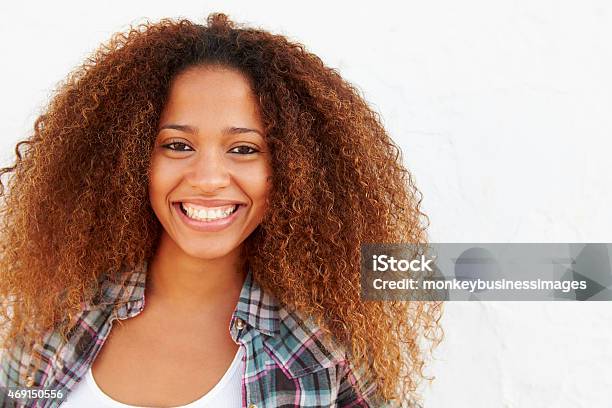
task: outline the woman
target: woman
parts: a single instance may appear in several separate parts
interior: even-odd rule
[[[367,242],[426,242],[418,191],[401,163],[399,151],[358,92],[301,45],[265,31],[235,26],[224,14],[212,14],[205,27],[185,20],[143,25],[115,37],[69,77],[36,122],[33,137],[17,145],[15,165],[0,172],[10,176],[3,189],[0,283],[5,330],[0,385],[7,387],[38,387],[63,393],[64,406],[130,406],[249,407],[414,406],[427,350],[440,341],[440,304],[420,302],[365,302],[360,299],[360,245]],[[58,406],[60,399],[40,398],[26,406]]]

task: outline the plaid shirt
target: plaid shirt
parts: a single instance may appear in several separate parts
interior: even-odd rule
[[[243,285],[237,305],[229,324],[229,332],[233,340],[245,350],[245,370],[242,377],[242,406],[246,408],[301,407],[380,407],[388,405],[372,400],[376,385],[350,364],[342,347],[335,345],[324,345],[321,341],[321,329],[309,319],[301,318],[297,312],[289,312],[259,286],[249,271]],[[18,348],[6,351],[0,361],[0,387],[36,387],[48,390],[61,390],[68,395],[86,373],[108,336],[114,319],[127,319],[137,315],[143,310],[147,262],[129,273],[125,283],[119,284],[104,279],[101,288],[102,301],[85,304],[65,342],[52,330],[44,336],[42,345],[37,344],[30,356]],[[7,395],[0,395],[1,407],[19,406],[43,408],[60,406],[59,399],[46,399],[32,400],[25,404],[15,404]]]

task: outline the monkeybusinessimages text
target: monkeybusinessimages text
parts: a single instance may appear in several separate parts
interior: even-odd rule
[[[426,278],[417,278],[409,277],[397,279],[385,279],[384,274],[372,280],[372,287],[376,290],[460,290],[472,292],[490,290],[556,290],[566,293],[572,290],[585,290],[587,286],[586,280],[547,280],[538,278],[533,280],[513,280],[504,278],[498,279],[483,279],[475,277],[456,279],[434,277]],[[397,259],[392,256],[384,255],[373,255],[371,271],[376,272],[390,272],[433,273],[433,259],[428,259],[423,255],[416,259]]]

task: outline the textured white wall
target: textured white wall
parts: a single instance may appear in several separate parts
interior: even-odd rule
[[[0,165],[11,162],[13,143],[26,135],[53,86],[110,34],[144,18],[185,16],[199,21],[212,10],[224,11],[236,20],[255,24],[300,41],[362,90],[367,100],[380,112],[392,137],[401,145],[407,166],[411,169],[424,196],[424,208],[431,218],[430,238],[437,242],[612,242],[611,175],[608,157],[611,150],[612,116],[612,6],[607,0],[451,1],[378,2],[365,4],[322,1],[305,2],[168,1],[46,2],[0,3]],[[438,378],[424,390],[426,407],[608,407],[612,388],[612,307],[608,302],[576,303],[469,303],[447,302],[444,322],[446,337],[429,372]]]

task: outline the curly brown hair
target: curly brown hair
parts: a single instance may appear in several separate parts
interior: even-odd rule
[[[249,77],[260,105],[273,165],[273,185],[265,219],[246,241],[246,257],[256,280],[283,304],[313,317],[324,331],[346,347],[355,365],[368,368],[378,385],[377,390],[384,399],[402,401],[419,397],[416,388],[425,377],[423,370],[428,354],[442,339],[440,302],[366,302],[360,299],[360,246],[367,242],[426,242],[427,216],[419,209],[422,198],[409,172],[402,165],[401,152],[384,130],[378,114],[368,107],[358,90],[301,45],[263,30],[240,26],[230,21],[225,14],[210,14],[206,25],[166,19],[156,23],[149,22],[115,35],[62,82],[43,114],[37,118],[32,137],[17,144],[15,165],[0,169],[0,176],[9,174],[8,182],[0,183],[0,295],[6,348],[18,339],[32,346],[50,328],[66,335],[73,317],[96,295],[101,277],[114,276],[153,256],[162,229],[151,208],[147,193],[149,162],[160,116],[172,77],[194,65],[216,64],[236,69]]]

